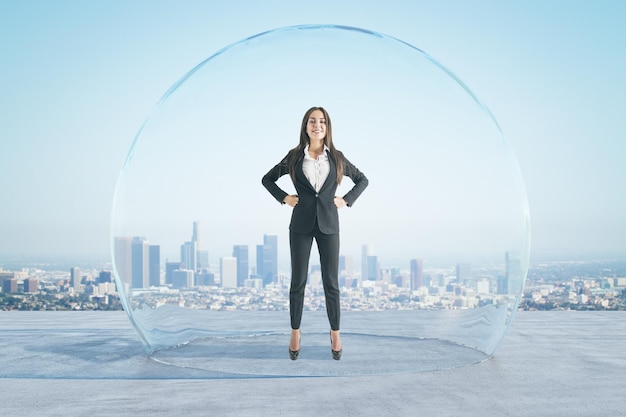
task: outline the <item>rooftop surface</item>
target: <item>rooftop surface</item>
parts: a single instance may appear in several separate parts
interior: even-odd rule
[[[626,353],[626,312],[590,312],[552,311],[548,312],[518,312],[508,333],[493,356],[477,363],[439,371],[401,372],[384,362],[389,356],[383,345],[378,363],[363,364],[364,369],[379,369],[371,374],[357,373],[350,376],[316,377],[257,377],[207,374],[205,370],[164,365],[147,358],[137,336],[123,312],[0,312],[0,390],[2,397],[0,412],[1,416],[66,416],[70,415],[161,416],[492,416],[626,416]],[[308,334],[311,353],[307,359],[303,329],[302,356],[296,363],[289,361],[285,350],[277,353],[285,358],[275,366],[315,366],[316,360],[323,366],[350,366],[351,353],[356,356],[358,339],[344,335],[344,357],[340,363],[322,359],[316,333]],[[407,344],[407,362],[416,361]],[[400,351],[392,353],[394,357],[403,356]]]

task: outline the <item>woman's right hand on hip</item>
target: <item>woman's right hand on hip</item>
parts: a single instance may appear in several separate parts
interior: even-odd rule
[[[295,207],[298,203],[299,199],[297,195],[288,195],[283,199],[284,203],[285,203],[291,207]]]

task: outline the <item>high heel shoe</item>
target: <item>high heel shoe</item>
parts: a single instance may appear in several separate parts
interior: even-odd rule
[[[293,350],[289,349],[289,355],[290,359],[294,361],[298,359],[300,351],[300,349],[296,350]],[[299,338],[299,344],[298,342],[299,346],[301,342],[301,338]]]
[[[332,336],[332,329],[330,335],[331,348],[332,358],[335,360],[340,360],[342,355],[342,349],[336,351],[332,349],[332,345],[333,341]]]

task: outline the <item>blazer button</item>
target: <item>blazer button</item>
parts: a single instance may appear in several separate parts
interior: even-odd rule
[[[315,197],[318,197],[320,195],[317,193],[316,192]]]

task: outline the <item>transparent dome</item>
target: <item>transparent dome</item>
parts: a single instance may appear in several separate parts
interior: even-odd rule
[[[420,49],[390,36],[356,28],[326,25],[307,25],[270,30],[223,48],[187,73],[167,91],[137,134],[119,175],[112,211],[111,242],[116,282],[123,305],[148,354],[161,362],[207,370],[207,375],[288,376],[380,374],[444,369],[480,362],[493,354],[511,324],[526,278],[530,240],[529,215],[523,182],[515,157],[490,111],[458,77]],[[334,144],[368,177],[370,184],[354,206],[340,210],[341,233],[342,363],[330,360],[328,332],[316,247],[312,251],[302,327],[302,351],[298,362],[288,361],[289,324],[288,291],[290,274],[288,236],[290,207],[279,205],[261,184],[261,177],[297,144],[302,115],[310,106],[324,106],[332,117]],[[277,183],[288,192],[295,192],[287,175]],[[341,196],[353,185],[346,177],[337,193]]]

